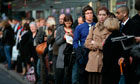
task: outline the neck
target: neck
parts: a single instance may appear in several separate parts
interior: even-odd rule
[[[89,24],[93,22],[93,20],[86,20],[87,24],[88,22]]]
[[[37,32],[33,32],[33,37],[35,37],[36,33]]]
[[[124,17],[122,21],[123,22],[125,22],[128,18],[129,17]]]
[[[71,27],[64,27],[67,29],[71,29]]]

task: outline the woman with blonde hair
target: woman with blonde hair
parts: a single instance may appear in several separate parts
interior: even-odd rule
[[[120,36],[122,36],[121,32],[120,34],[119,31],[119,21],[115,18],[108,18],[104,23],[105,28],[110,32],[110,34],[106,40],[103,47],[103,61],[102,76],[102,84],[117,84],[119,83],[120,75],[120,69],[118,63],[119,58],[121,57],[123,53],[123,49],[121,44],[120,41],[113,42],[111,39],[112,38]]]

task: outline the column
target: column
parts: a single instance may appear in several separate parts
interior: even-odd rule
[[[32,16],[35,20],[36,18],[36,10],[33,10],[32,12]]]

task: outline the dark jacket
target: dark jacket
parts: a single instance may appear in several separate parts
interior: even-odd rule
[[[30,57],[34,57],[32,55],[31,49],[32,50],[33,47],[31,39],[31,33],[30,32],[26,32],[21,38],[21,39],[18,45],[19,51],[20,54],[23,60],[28,63],[30,62]]]
[[[9,45],[13,46],[15,44],[14,37],[14,30],[10,27],[12,26],[8,26],[7,28],[6,26],[3,32],[2,43],[4,45]]]
[[[126,35],[130,35],[139,36],[140,34],[140,32],[137,30],[138,26],[139,25],[136,25],[134,21],[131,19],[129,19],[127,23],[124,25],[122,29],[122,33],[124,33]],[[123,56],[125,59],[126,65],[130,66],[128,65],[130,65],[129,61],[130,53],[130,49],[125,51],[124,50],[124,55]]]
[[[129,35],[140,36],[140,34],[137,29],[138,28],[138,24],[137,26],[134,21],[131,19],[129,19],[127,23],[123,26],[121,34],[122,33],[126,34],[124,35]]]
[[[137,27],[136,26],[136,31],[135,32],[139,34],[136,36],[140,36],[140,15],[136,14],[132,19]]]
[[[64,68],[64,56],[63,52],[66,46],[66,40],[64,40],[65,31],[64,30],[64,26],[59,26],[61,27],[57,28],[56,36],[55,43],[56,41],[56,45],[60,46],[59,47],[57,60],[56,64],[56,68]]]
[[[36,39],[36,43],[39,44],[43,43],[44,41],[44,37],[46,36],[45,29],[44,31],[43,27],[40,27],[37,32]]]
[[[103,66],[102,70],[103,78],[103,84],[118,84],[118,83],[120,76],[120,71],[118,63],[119,58],[121,57],[123,53],[123,49],[121,43],[119,41],[115,42],[112,42],[111,38],[121,36],[121,34],[119,32],[115,31],[116,32],[112,32],[112,34],[110,34],[108,38],[107,38],[103,47]]]

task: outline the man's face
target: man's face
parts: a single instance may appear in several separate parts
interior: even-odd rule
[[[12,22],[13,24],[17,24],[17,20],[14,20],[13,18]]]
[[[63,13],[61,16],[60,14],[59,20],[59,24],[63,24],[64,23],[64,19],[65,15]]]
[[[89,10],[85,11],[85,20],[88,21],[92,21],[93,19],[93,11],[92,10]]]
[[[45,20],[40,20],[40,27],[46,26],[45,25]]]
[[[120,22],[121,21],[122,21],[124,17],[124,14],[121,10],[121,8],[118,8],[116,12],[116,16]]]
[[[84,23],[83,18],[81,17],[78,18],[78,23],[79,25]]]
[[[98,16],[98,21],[102,23],[106,20],[107,16],[107,14],[105,10],[100,10]]]

